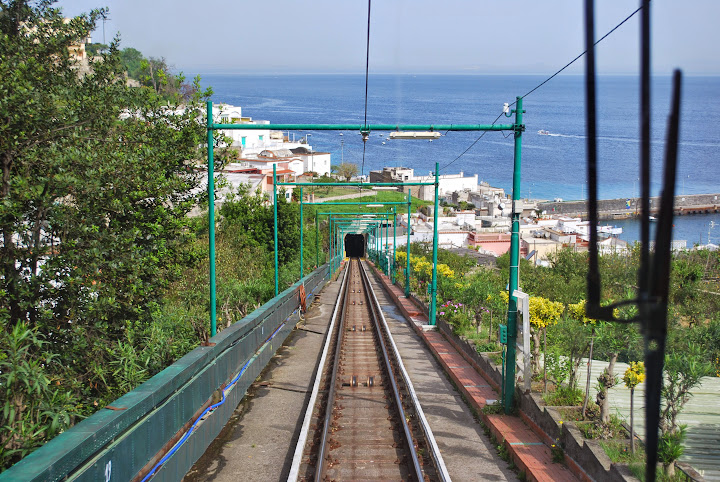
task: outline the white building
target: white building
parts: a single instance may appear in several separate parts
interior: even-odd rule
[[[291,149],[293,155],[303,160],[303,164],[304,172],[315,172],[320,176],[325,175],[329,175],[331,171],[331,154],[327,152],[317,152],[313,151],[308,147],[302,146]]]
[[[228,129],[219,131],[232,140],[229,146],[242,149],[242,156],[249,156],[256,155],[265,150],[292,149],[305,146],[309,152],[311,148],[306,144],[306,138],[302,138],[297,141],[290,141],[289,136],[285,137],[282,131],[273,131],[269,129]],[[213,112],[214,122],[225,124],[267,125],[271,122],[267,120],[254,120],[250,117],[243,116],[241,107],[222,103],[213,106]]]
[[[403,167],[387,167],[380,171],[370,171],[370,182],[435,182],[435,177],[432,172],[425,176],[415,176],[414,169]],[[478,174],[466,178],[462,171],[458,174],[444,174],[439,176],[439,196],[442,197],[452,192],[465,190],[470,191],[476,191],[478,184]],[[418,197],[423,200],[434,200],[434,186],[418,186],[410,188],[404,188],[406,193],[408,189],[412,191],[413,196]]]

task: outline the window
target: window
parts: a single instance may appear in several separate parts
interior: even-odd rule
[[[246,139],[247,139],[244,135],[241,139],[241,143],[242,147],[245,147],[246,145]]]
[[[264,136],[262,135],[259,136],[259,141],[262,142],[264,141]]]

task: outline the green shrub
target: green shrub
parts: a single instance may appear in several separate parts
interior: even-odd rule
[[[584,401],[584,393],[579,389],[573,387],[563,386],[558,386],[554,392],[549,392],[545,397],[546,404],[552,406],[578,406]]]

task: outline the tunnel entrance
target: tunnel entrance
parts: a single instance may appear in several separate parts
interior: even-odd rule
[[[356,257],[360,258],[365,257],[365,243],[366,245],[365,235],[361,234],[347,234],[344,241],[345,245],[345,257]]]

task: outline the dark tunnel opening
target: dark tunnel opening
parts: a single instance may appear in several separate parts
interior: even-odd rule
[[[356,257],[361,258],[365,256],[365,235],[361,234],[347,234],[345,237],[345,253],[346,257]]]

